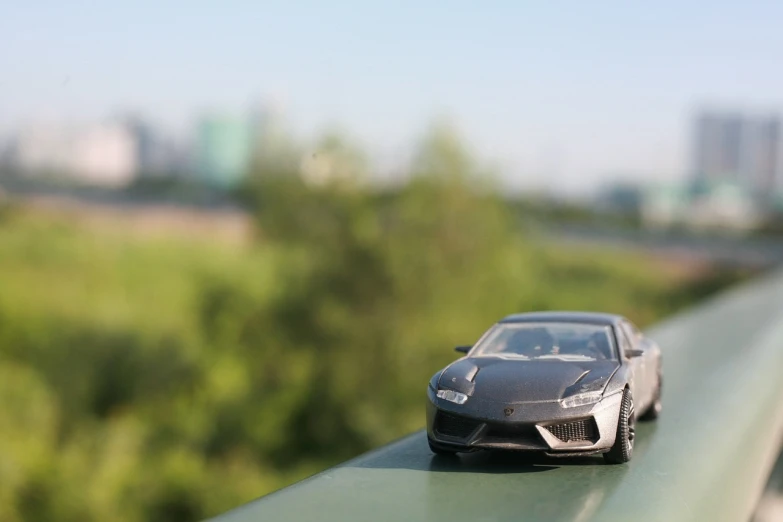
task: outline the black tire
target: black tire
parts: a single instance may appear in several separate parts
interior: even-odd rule
[[[442,446],[434,442],[428,438],[428,444],[430,449],[434,454],[447,456],[456,455],[458,450]]]
[[[635,413],[632,395],[629,389],[624,389],[619,416],[616,438],[615,442],[609,452],[603,454],[605,461],[612,464],[620,464],[625,463],[631,460],[632,456],[635,437]]]
[[[655,398],[653,402],[649,408],[644,413],[640,418],[641,421],[652,421],[658,419],[662,410],[661,394],[662,392],[662,377],[659,373],[658,377],[658,381]]]

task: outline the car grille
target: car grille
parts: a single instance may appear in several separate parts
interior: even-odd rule
[[[522,444],[532,446],[541,446],[545,447],[545,443],[541,438],[534,424],[516,424],[512,425],[502,424],[489,424],[487,429],[481,439],[482,442],[493,443],[507,443]]]
[[[590,441],[595,442],[597,439],[597,427],[593,418],[582,420],[567,423],[552,425],[546,427],[548,431],[563,442],[578,441]]]
[[[479,425],[479,421],[443,412],[439,412],[436,418],[435,429],[439,434],[459,438],[466,438],[472,434]]]

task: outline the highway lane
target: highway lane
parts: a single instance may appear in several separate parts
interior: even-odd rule
[[[614,230],[583,226],[553,226],[535,230],[540,239],[550,242],[587,246],[617,248],[635,250],[665,257],[697,260],[716,263],[743,268],[766,268],[783,265],[783,238],[777,237],[731,236],[671,234],[637,230]]]

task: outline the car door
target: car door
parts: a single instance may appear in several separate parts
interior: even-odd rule
[[[661,351],[659,345],[652,339],[643,335],[633,323],[629,323],[639,339],[639,343],[642,347],[644,351],[645,365],[645,379],[647,388],[650,398],[650,402],[654,401],[656,396],[659,383],[659,374],[661,367]]]
[[[645,366],[645,379],[647,390],[650,395],[650,400],[654,401],[657,391],[661,361],[661,350],[657,343],[653,340],[639,333],[640,343],[644,350]]]
[[[629,366],[631,375],[630,384],[637,412],[644,409],[649,400],[646,381],[646,367],[644,355],[635,357],[631,357],[627,355],[632,349],[643,349],[634,337],[631,328],[623,321],[620,325],[619,329],[621,338],[620,343],[626,362]]]
[[[653,398],[653,386],[655,378],[654,372],[655,372],[654,350],[648,339],[644,337],[640,331],[630,321],[624,320],[622,326],[633,348],[644,352],[641,356],[632,359],[635,365],[636,370],[635,377],[638,381],[637,385],[638,395],[634,394],[635,400],[638,396],[638,403],[643,407],[649,405]]]

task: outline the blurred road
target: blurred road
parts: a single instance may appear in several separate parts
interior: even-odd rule
[[[595,227],[553,226],[541,230],[542,234],[547,240],[589,246],[599,246],[618,247],[637,250],[663,256],[680,258],[687,260],[709,261],[731,266],[754,268],[767,268],[783,264],[783,238],[712,236],[689,234],[663,234],[654,232],[600,229]]]
[[[205,227],[232,241],[242,241],[250,231],[250,216],[237,204],[227,197],[204,192],[194,201],[178,201],[177,197],[133,194],[97,188],[50,187],[45,189],[30,186],[22,182],[3,180],[3,187],[8,195],[25,204],[47,210],[64,211],[81,218],[121,216],[123,222],[137,224],[140,228],[160,232],[177,231],[189,234],[200,227]],[[661,257],[689,262],[707,262],[742,268],[767,268],[783,264],[783,238],[770,237],[701,235],[680,233],[668,234],[649,231],[602,228],[594,226],[546,225],[535,230],[546,241],[586,246],[603,246],[635,250]]]

